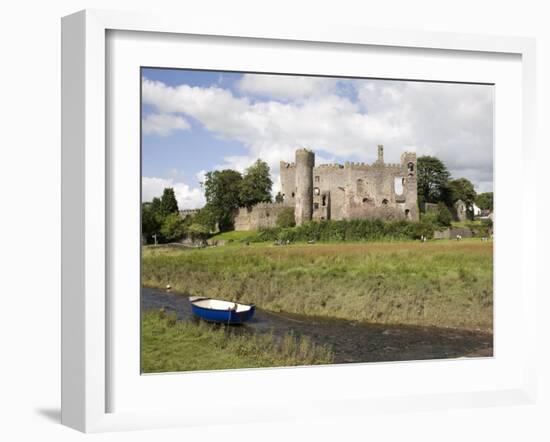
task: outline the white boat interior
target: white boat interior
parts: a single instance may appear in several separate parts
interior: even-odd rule
[[[231,309],[237,312],[244,312],[250,310],[251,306],[233,302],[213,299],[201,299],[203,300],[193,301],[193,304],[199,307],[216,310],[222,310],[226,311]]]

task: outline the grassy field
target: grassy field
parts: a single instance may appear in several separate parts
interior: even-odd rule
[[[296,338],[289,334],[277,341],[271,334],[241,336],[224,327],[218,327],[202,322],[176,321],[175,316],[168,315],[155,311],[144,312],[142,319],[142,343],[141,347],[142,371],[147,373],[199,370],[309,365],[330,363],[334,360],[331,351],[324,347],[314,345],[307,337]]]
[[[175,291],[193,295],[201,295],[254,303],[264,309],[320,316],[328,316],[375,323],[427,325],[492,331],[493,285],[493,253],[492,242],[482,242],[478,239],[459,241],[356,243],[272,245],[263,243],[248,245],[239,244],[196,250],[177,250],[145,247],[143,251],[142,279],[143,285],[162,288],[169,283]]]
[[[253,239],[258,233],[254,231],[229,231],[227,232],[218,233],[211,238],[212,241],[218,240],[231,241],[244,242],[250,239]]]

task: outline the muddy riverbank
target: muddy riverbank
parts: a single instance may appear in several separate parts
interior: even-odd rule
[[[348,363],[438,359],[464,357],[488,357],[493,355],[493,334],[483,332],[429,327],[404,326],[369,324],[343,320],[307,317],[299,315],[283,313],[275,313],[257,309],[254,318],[243,326],[237,326],[239,333],[272,333],[276,336],[283,336],[289,332],[299,336],[308,335],[315,344],[329,345],[334,350],[334,363]],[[194,320],[187,296],[154,289],[142,288],[142,310],[163,308],[175,312],[179,320]]]

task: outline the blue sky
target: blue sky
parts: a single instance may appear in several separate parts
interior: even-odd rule
[[[174,187],[180,208],[194,208],[202,206],[204,199],[200,181],[205,171],[226,168],[233,168],[242,171],[258,158],[267,161],[271,168],[276,192],[279,187],[278,165],[280,160],[292,161],[295,148],[307,147],[316,151],[316,163],[354,161],[374,162],[377,144],[385,144],[386,162],[398,162],[400,154],[405,150],[437,156],[445,162],[455,177],[465,177],[471,180],[479,191],[492,191],[492,132],[493,86],[377,80],[234,73],[168,69],[144,68],[142,72],[142,154],[143,198],[149,200],[161,193],[164,187]]]

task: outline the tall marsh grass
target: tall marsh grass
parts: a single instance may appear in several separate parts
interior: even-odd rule
[[[476,240],[462,241],[412,242],[375,242],[320,244],[297,244],[289,246],[275,246],[268,244],[235,245],[197,250],[179,250],[144,248],[142,259],[142,283],[147,286],[161,288],[169,283],[175,291],[191,295],[201,295],[257,304],[260,308],[309,315],[334,317],[367,322],[437,326],[472,329],[492,330],[493,319],[493,243]]]
[[[282,339],[277,339],[271,334],[238,334],[230,327],[212,325],[203,322],[177,321],[174,315],[166,315],[157,311],[146,311],[142,316],[141,366],[144,373],[242,368],[295,366],[302,365],[327,364],[333,362],[333,354],[328,347],[313,344],[308,337],[296,337],[290,334],[285,335]]]

